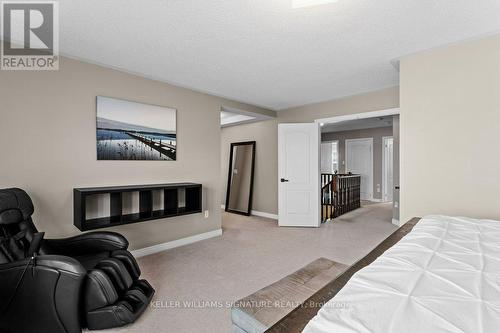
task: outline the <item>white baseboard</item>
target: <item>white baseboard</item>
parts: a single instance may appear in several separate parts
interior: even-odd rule
[[[380,203],[385,202],[381,199],[371,198],[373,199],[367,200],[373,202]]]
[[[400,221],[396,219],[393,218],[392,220],[392,224],[398,226],[400,226]]]
[[[222,229],[212,231],[180,239],[156,245],[141,249],[131,251],[132,255],[137,258],[164,251],[170,249],[193,243],[210,238],[217,237],[222,235]]]
[[[267,218],[272,219],[278,220],[278,215],[276,214],[274,214],[263,212],[252,210],[251,213],[253,215]]]
[[[270,213],[257,211],[256,210],[252,210],[251,213],[251,215],[253,215],[267,218],[272,219],[278,220],[278,216],[279,215]],[[225,205],[223,204],[221,204],[221,209],[225,209]]]

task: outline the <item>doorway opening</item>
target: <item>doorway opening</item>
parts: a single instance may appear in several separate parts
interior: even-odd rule
[[[321,125],[321,147],[320,151],[321,171],[321,197],[322,201],[321,218],[323,222],[334,219],[353,210],[370,205],[380,205],[386,212],[387,222],[399,225],[399,109],[386,110],[317,120]],[[331,154],[334,149],[336,158]]]

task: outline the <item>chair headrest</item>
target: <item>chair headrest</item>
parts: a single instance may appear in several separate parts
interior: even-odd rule
[[[0,225],[5,224],[10,224],[17,223],[21,222],[30,218],[34,211],[34,207],[32,202],[30,198],[27,193],[23,190],[18,188],[11,188],[9,189],[0,189]]]

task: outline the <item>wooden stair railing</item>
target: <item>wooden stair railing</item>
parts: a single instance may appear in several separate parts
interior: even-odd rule
[[[323,223],[330,219],[340,216],[361,206],[360,194],[361,176],[359,175],[347,174],[321,174],[321,181],[322,185],[321,194],[321,219]]]

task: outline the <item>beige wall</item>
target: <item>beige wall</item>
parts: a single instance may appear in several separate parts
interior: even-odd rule
[[[277,168],[278,161],[277,144],[277,121],[275,119],[266,121],[223,128],[221,135],[221,188],[222,186],[221,201],[225,205],[229,162],[230,144],[233,142],[252,141],[256,141],[256,149],[255,170],[253,200],[253,210],[273,214],[277,214],[278,206],[278,191]]]
[[[401,60],[401,117],[401,217],[404,222],[411,217],[432,214],[466,215],[471,217],[500,219],[499,191],[500,187],[500,154],[498,150],[500,144],[500,35],[442,48],[407,57]]]
[[[206,220],[202,214],[152,221],[113,228],[112,230],[122,233],[130,240],[132,250],[218,229],[221,225],[220,204],[221,191],[220,176],[220,105],[273,115],[274,112],[142,78],[121,72],[73,60],[62,58],[59,71],[43,72],[0,71],[0,137],[2,144],[2,159],[0,165],[0,188],[15,186],[26,189],[33,198],[35,206],[35,218],[38,228],[46,232],[48,238],[74,235],[81,233],[73,224],[72,189],[76,187],[157,183],[184,181],[200,182],[204,186],[203,209],[210,211],[210,217]],[[96,161],[96,98],[100,95],[177,108],[178,156],[175,162],[145,161]]]
[[[321,137],[323,142],[328,141],[332,141],[339,140],[339,173],[345,173],[351,170],[345,170],[345,140],[350,139],[373,138],[373,197],[375,199],[382,199],[382,181],[383,177],[382,174],[383,162],[382,155],[383,137],[393,137],[393,131],[392,126],[390,127],[374,128],[357,130],[345,131],[330,133],[322,133]]]
[[[277,112],[279,122],[310,122],[318,119],[337,116],[389,109],[399,107],[399,87],[393,87],[377,91],[342,98],[338,99],[280,111]]]

